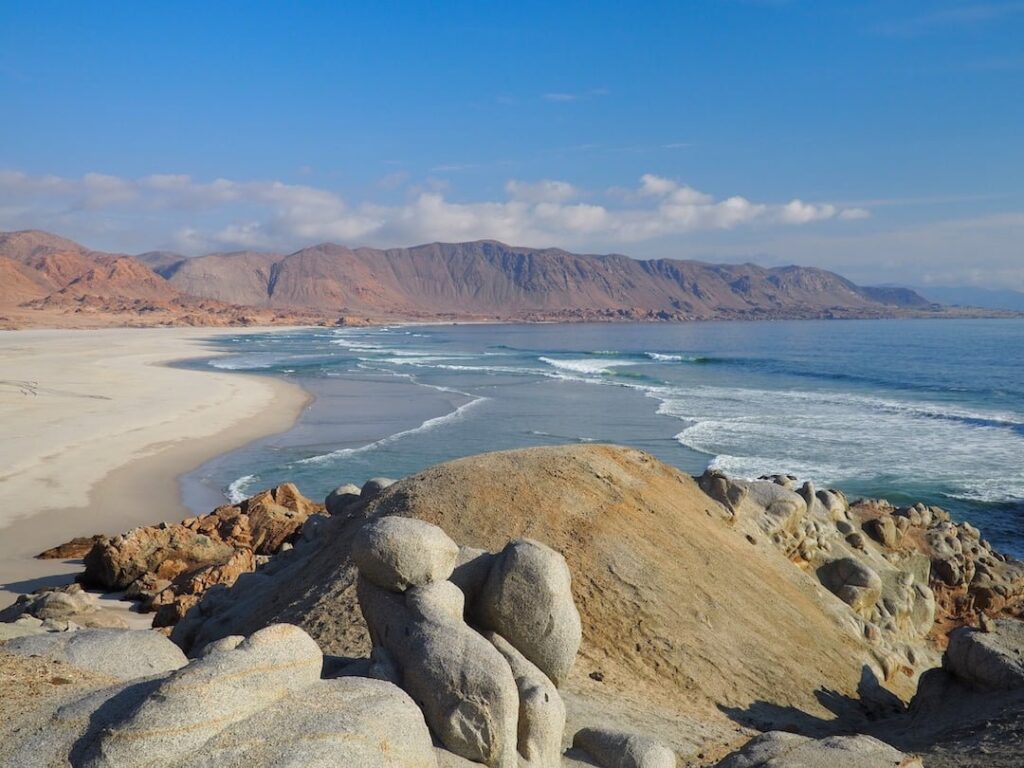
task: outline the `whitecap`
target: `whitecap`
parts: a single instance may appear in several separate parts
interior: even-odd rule
[[[409,436],[430,431],[463,418],[470,409],[489,399],[485,397],[477,397],[447,414],[426,420],[417,427],[399,432],[360,447],[339,449],[326,454],[314,456],[299,460],[293,463],[300,465],[317,465],[331,462],[338,459],[371,451],[390,444]]]
[[[257,475],[249,474],[238,478],[229,484],[226,490],[225,495],[231,504],[237,504],[249,497],[251,494],[246,490],[251,486],[253,482],[259,479]]]
[[[612,368],[637,365],[637,361],[610,358],[606,359],[559,359],[542,356],[538,360],[557,369],[592,375],[598,375],[608,373]]]

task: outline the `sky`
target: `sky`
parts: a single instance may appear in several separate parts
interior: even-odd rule
[[[322,241],[384,247],[490,238],[517,245],[725,262],[810,265],[833,269],[863,284],[973,285],[1024,290],[1024,2],[1009,0],[720,0],[659,2],[209,2],[84,3],[8,0],[0,4],[0,230],[41,228],[111,252],[170,250],[188,254],[243,249],[290,251]]]

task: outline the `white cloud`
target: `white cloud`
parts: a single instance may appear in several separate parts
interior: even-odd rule
[[[579,191],[571,184],[565,181],[549,180],[543,180],[531,183],[512,179],[505,184],[505,190],[512,199],[538,203],[543,202],[563,202],[574,199],[579,196]]]
[[[821,205],[807,204],[795,198],[781,208],[779,215],[781,222],[792,224],[802,224],[826,218],[831,218],[837,215],[838,211],[834,205],[828,204]]]
[[[613,206],[591,199],[571,183],[559,180],[507,181],[504,200],[458,202],[448,199],[444,190],[425,188],[403,204],[349,203],[332,190],[275,181],[196,180],[186,175],[158,174],[135,179],[92,173],[79,178],[28,175],[17,171],[0,171],[0,229],[37,227],[84,239],[92,246],[142,250],[158,247],[177,247],[190,252],[237,247],[291,249],[328,239],[345,243],[395,246],[435,240],[449,241],[492,238],[519,244],[605,247],[703,231],[728,230],[754,224],[794,227],[816,221],[861,217],[867,212],[826,203],[808,203],[798,200],[780,204],[754,202],[740,196],[719,199],[671,179],[648,173]]]
[[[863,285],[894,283],[909,285],[975,285],[1024,291],[1024,212],[1008,212],[914,223],[887,224],[877,221],[869,228],[863,226],[808,230],[797,227],[778,227],[770,231],[737,229],[713,240],[709,234],[699,234],[673,243],[668,253],[660,249],[654,254],[725,261],[753,261],[763,265],[811,264],[835,271]]]
[[[653,174],[644,174],[641,178],[639,193],[645,196],[665,196],[677,188],[677,183],[669,179],[657,176]]]

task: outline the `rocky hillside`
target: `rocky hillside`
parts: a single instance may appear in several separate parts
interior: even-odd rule
[[[154,766],[315,765],[531,768],[635,768],[792,766],[870,768],[1018,766],[1024,708],[1024,565],[999,555],[967,524],[956,525],[939,508],[856,501],[784,475],[744,482],[712,471],[693,479],[636,450],[592,445],[526,449],[477,456],[442,464],[397,482],[381,478],[337,488],[320,506],[287,484],[201,517],[66,544],[43,555],[86,558],[85,581],[139,597],[175,643],[151,630],[133,631],[78,585],[39,591],[0,613],[0,763],[17,765],[132,765],[143,755]]]
[[[48,233],[31,231],[0,232],[0,328],[39,325],[215,325],[288,322],[323,318],[318,313],[304,312],[298,315],[267,309],[250,309],[181,291],[140,260],[130,256],[92,251],[72,241]]]
[[[0,257],[8,264],[8,270],[18,269],[35,287],[31,299],[41,300],[53,296],[56,302],[60,296],[69,299],[89,295],[112,299],[138,299],[154,301],[169,301],[178,297],[178,291],[143,264],[131,257],[90,251],[71,241],[43,232],[26,231],[20,232],[0,233]],[[9,297],[5,286],[3,298]]]
[[[976,316],[1006,312],[941,307],[907,288],[859,286],[833,272],[807,267],[764,268],[751,264],[715,264],[675,259],[639,260],[620,255],[581,255],[562,250],[513,247],[494,241],[431,244],[395,249],[349,248],[327,242],[286,255],[241,250],[189,258],[167,251],[146,252],[135,257],[97,252],[43,231],[0,232],[0,325],[39,324],[54,316],[85,318],[85,322],[143,324],[360,323],[397,320],[622,321]]]
[[[382,250],[323,244],[283,256],[249,253],[213,254],[156,267],[178,289],[196,295],[253,305],[311,308],[352,313],[530,318],[710,319],[715,318],[876,316],[930,308],[931,303],[909,290],[862,288],[831,272],[807,267],[762,268],[754,265],[720,265],[670,259],[643,261],[620,255],[580,255],[557,249],[519,248],[489,240]]]

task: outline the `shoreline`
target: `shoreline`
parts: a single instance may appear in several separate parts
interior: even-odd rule
[[[123,329],[96,331],[13,331],[0,333],[0,359],[14,384],[36,379],[34,394],[14,388],[10,379],[0,393],[0,410],[9,433],[2,450],[6,472],[0,478],[0,496],[16,514],[0,521],[0,608],[38,587],[71,582],[81,567],[80,561],[38,560],[33,555],[77,536],[101,532],[113,534],[161,520],[177,521],[191,514],[182,499],[179,478],[211,459],[264,437],[291,429],[313,397],[298,385],[275,377],[174,367],[173,363],[220,356],[209,345],[217,336],[268,332],[272,329],[192,329]],[[141,376],[149,384],[142,388],[132,377]]]

